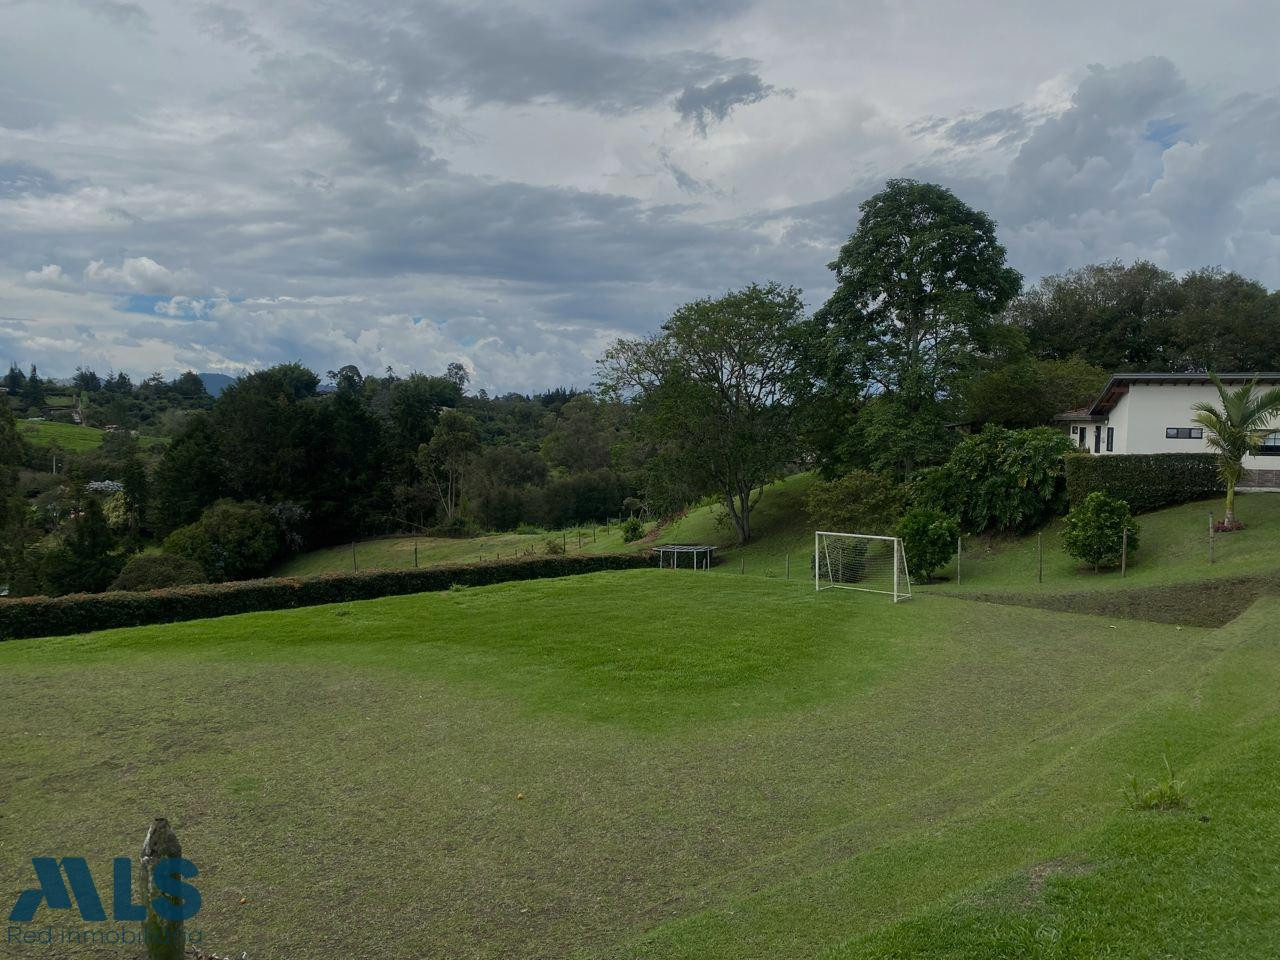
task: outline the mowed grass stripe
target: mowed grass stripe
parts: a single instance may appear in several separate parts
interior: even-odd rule
[[[889,925],[1066,843],[1115,813],[1120,771],[1158,761],[1160,723],[1125,719],[1191,698],[1187,683],[1224,655],[1218,634],[993,606],[933,597],[896,608],[882,599],[746,578],[638,571],[0,645],[0,763],[15,775],[1,786],[10,853],[50,839],[105,863],[158,808],[171,815],[205,874],[203,924],[219,944],[264,958],[366,955],[373,936],[383,956],[791,956],[844,943],[878,925]],[[1207,738],[1231,726],[1211,687],[1200,682]],[[0,858],[0,890],[22,885],[21,855]]]

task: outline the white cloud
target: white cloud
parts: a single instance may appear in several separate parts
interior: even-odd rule
[[[27,271],[24,275],[25,280],[33,286],[54,287],[66,287],[70,282],[69,278],[65,275],[60,265],[56,264],[46,264],[38,270]]]
[[[187,271],[172,271],[150,257],[124,258],[120,267],[109,267],[101,260],[91,260],[84,271],[84,281],[106,288],[155,295],[172,295],[183,289],[188,289],[195,281]]]

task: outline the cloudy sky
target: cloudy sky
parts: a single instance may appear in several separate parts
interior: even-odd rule
[[[350,0],[0,0],[0,356],[65,376],[81,363],[103,369],[231,372],[297,358],[321,371],[351,361],[365,370],[438,370],[461,358],[482,387],[525,390],[591,382],[594,360],[613,337],[651,331],[676,304],[759,278],[800,285],[814,307],[830,292],[827,263],[856,223],[858,203],[893,175],[940,181],[995,217],[1013,264],[1030,279],[1097,260],[1146,257],[1174,270],[1219,263],[1280,287],[1280,91],[1274,64],[1280,6],[1272,2],[949,0],[542,0],[511,4]]]

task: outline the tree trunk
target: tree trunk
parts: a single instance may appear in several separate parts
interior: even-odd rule
[[[1224,521],[1224,525],[1229,528],[1235,525],[1236,520],[1234,512],[1235,492],[1235,483],[1232,482],[1227,484],[1226,499],[1226,507]]]

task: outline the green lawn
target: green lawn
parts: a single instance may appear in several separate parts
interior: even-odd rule
[[[0,893],[10,897],[29,884],[31,854],[85,855],[99,871],[136,848],[150,816],[169,815],[200,872],[204,906],[196,922],[211,949],[258,958],[495,957],[775,958],[780,957],[1211,957],[1272,955],[1279,940],[1280,659],[1273,628],[1280,602],[1267,600],[1221,630],[1100,619],[933,595],[895,606],[882,598],[766,579],[657,571],[611,573],[0,645]],[[1119,797],[1128,774],[1155,777],[1166,752],[1188,784],[1191,812],[1135,813]]]

